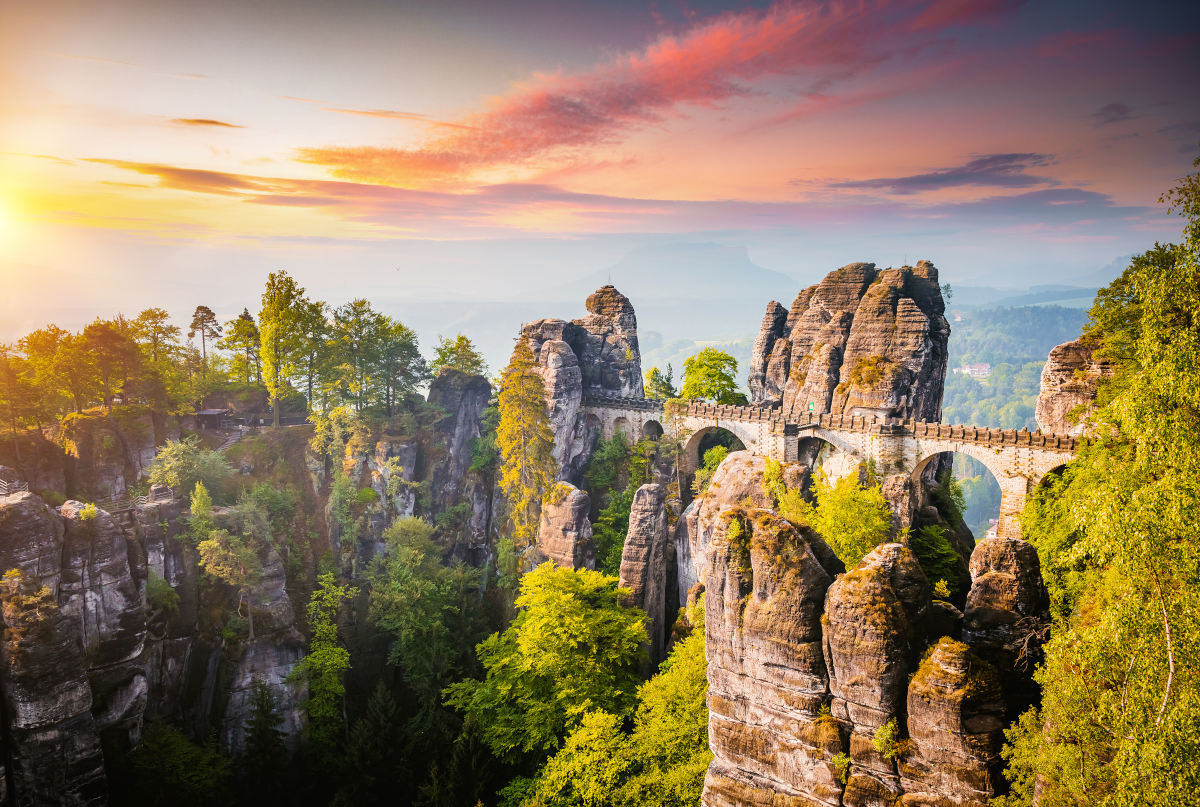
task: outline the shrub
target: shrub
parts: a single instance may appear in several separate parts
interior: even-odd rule
[[[959,590],[959,572],[960,558],[947,539],[944,528],[939,525],[927,525],[909,535],[909,547],[914,553],[928,580],[942,582],[947,589],[946,597],[950,596]]]
[[[89,522],[98,518],[99,513],[99,509],[95,503],[87,503],[79,512],[79,519],[84,522]]]
[[[729,447],[718,445],[707,450],[704,455],[702,466],[696,472],[693,479],[693,491],[698,495],[706,491],[716,470],[720,464],[729,455]]]
[[[838,779],[845,786],[848,781],[848,777],[851,761],[848,755],[844,752],[839,752],[833,756],[832,761],[833,766]]]
[[[179,608],[179,595],[167,581],[153,570],[149,570],[148,575],[146,589],[147,602],[153,611],[170,616],[177,615]]]

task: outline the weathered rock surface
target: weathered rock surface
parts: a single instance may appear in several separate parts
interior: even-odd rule
[[[658,484],[648,484],[640,487],[634,494],[629,517],[629,526],[622,553],[619,578],[621,587],[630,589],[632,604],[644,610],[649,618],[648,632],[649,642],[646,673],[654,669],[665,656],[666,635],[670,626],[669,621],[676,611],[676,604],[667,602],[670,542],[665,488]]]
[[[1006,724],[1004,699],[998,674],[992,666],[978,657],[963,643],[944,637],[921,664],[908,686],[907,711],[911,751],[903,756],[899,769],[906,804],[941,804],[985,807],[995,793],[1002,765],[999,753],[1003,743],[1003,730]]]
[[[710,562],[709,553],[723,514],[732,508],[747,506],[766,509],[772,504],[763,490],[762,477],[766,464],[765,458],[746,451],[730,453],[715,472],[705,493],[690,503],[678,520],[674,537],[680,606],[686,605],[687,594],[696,583],[706,584]]]
[[[62,558],[64,531],[62,520],[35,495],[23,493],[0,499],[0,567],[21,572],[22,585],[6,581],[4,596],[4,639],[0,654],[4,674],[0,679],[5,705],[4,741],[10,766],[8,799],[17,804],[104,804],[108,795],[99,730],[93,714],[93,693],[88,681],[79,609],[61,607],[59,589],[63,577]],[[36,602],[26,603],[20,598],[34,595]],[[36,596],[41,586],[45,586],[44,596]]]
[[[926,260],[914,266],[880,270],[870,263],[848,264],[799,294],[786,314],[779,302],[769,302],[750,362],[749,383],[752,403],[780,403],[784,415],[795,416],[810,412],[882,414],[904,418],[939,420],[948,353],[947,344],[949,333],[936,268]]]
[[[1028,618],[1044,613],[1045,597],[1032,548],[1022,541],[984,541],[975,551],[970,569],[974,583],[967,600],[971,632],[963,628],[963,616],[952,604],[932,601],[930,586],[913,553],[902,543],[883,543],[847,572],[820,538],[763,507],[763,461],[733,453],[714,475],[714,486],[693,504],[691,533],[680,531],[692,552],[705,552],[706,652],[709,664],[710,746],[714,754],[701,802],[708,807],[742,805],[985,805],[1000,787],[1002,729],[1014,715],[1009,680],[1022,677],[1015,646],[1026,647]],[[897,729],[894,753],[882,754],[873,745],[878,731],[894,720]],[[914,495],[895,479],[893,494],[906,501]],[[845,753],[845,779],[840,778],[833,757]],[[784,482],[795,487],[801,476],[787,469]],[[923,650],[938,642],[923,661]]]
[[[541,555],[562,567],[595,570],[595,551],[592,528],[589,518],[590,500],[587,493],[565,482],[559,482],[555,500],[543,503],[537,548]]]
[[[840,804],[842,788],[831,761],[844,746],[838,722],[820,712],[828,700],[828,676],[822,650],[821,610],[834,570],[825,568],[812,548],[822,540],[765,510],[730,508],[723,513],[714,532],[705,603],[710,715],[709,736],[714,758],[707,773],[703,798],[705,805],[786,804]]]
[[[521,335],[532,349],[545,385],[549,417],[554,434],[555,456],[560,468],[560,479],[578,483],[600,429],[600,425],[580,416],[579,409],[584,395],[615,396],[642,398],[643,392],[640,352],[638,344],[636,318],[631,302],[609,284],[587,297],[587,317],[568,322],[560,319],[543,319],[523,325]]]
[[[1036,686],[1030,678],[1034,669],[1042,660],[1041,638],[1048,621],[1049,598],[1040,573],[1040,564],[1036,549],[1024,540],[998,537],[985,539],[977,544],[970,560],[971,584],[964,612],[963,639],[979,655],[1004,673],[1011,720],[1036,699]]]
[[[1087,414],[1096,397],[1099,382],[1116,371],[1112,363],[1095,355],[1095,344],[1089,339],[1082,337],[1073,341],[1058,345],[1050,353],[1041,375],[1041,387],[1035,411],[1035,416],[1040,430],[1047,433],[1080,436],[1088,433]],[[1081,406],[1083,410],[1073,419],[1070,414]]]
[[[443,368],[430,384],[428,402],[441,408],[446,414],[435,428],[435,436],[439,443],[439,457],[431,466],[429,473],[431,484],[431,511],[435,516],[463,499],[463,485],[471,460],[472,441],[480,436],[481,419],[491,394],[491,385],[483,376],[464,373],[450,368]]]

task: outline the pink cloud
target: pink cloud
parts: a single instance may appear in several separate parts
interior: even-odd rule
[[[616,142],[635,128],[656,122],[680,105],[716,106],[732,98],[751,94],[753,82],[811,71],[847,76],[886,61],[892,53],[911,53],[936,41],[946,28],[986,20],[1019,4],[1013,0],[892,0],[857,3],[778,2],[767,10],[726,14],[697,25],[682,34],[662,36],[640,52],[626,55],[578,75],[541,75],[456,123],[469,128],[435,137],[419,148],[347,147],[307,148],[300,153],[301,160],[329,167],[335,175],[349,179],[407,186],[463,177],[476,170],[561,157],[584,148]]]

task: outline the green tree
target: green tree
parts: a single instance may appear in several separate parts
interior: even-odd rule
[[[130,756],[126,799],[114,798],[114,802],[143,805],[150,807],[203,807],[229,801],[231,772],[230,761],[212,744],[200,746],[189,741],[178,729],[157,721],[152,721],[146,726],[139,743]]]
[[[441,563],[442,550],[432,539],[433,527],[415,516],[397,519],[384,533],[389,552],[382,573],[373,579],[369,612],[373,623],[389,635],[388,662],[400,669],[406,681],[416,694],[420,705],[413,731],[422,732],[448,727],[432,725],[438,716],[439,694],[446,685],[475,670],[473,647],[486,633],[479,606],[480,580],[478,572],[462,565],[446,566]]]
[[[26,359],[30,382],[37,395],[35,417],[40,424],[43,419],[48,419],[61,412],[60,402],[67,392],[65,375],[58,356],[61,347],[71,336],[69,332],[54,325],[49,325],[31,332],[21,339],[18,344]],[[76,399],[76,412],[81,411],[80,402]]]
[[[178,340],[181,330],[178,326],[170,325],[169,314],[165,309],[154,307],[143,310],[131,324],[133,338],[144,350],[150,361],[156,364],[162,359],[170,359],[179,348]]]
[[[399,405],[427,375],[427,369],[423,358],[421,357],[415,332],[403,324],[384,316],[374,366],[375,375],[382,390],[382,403],[385,413],[389,416],[396,414]]]
[[[511,538],[518,549],[531,545],[537,538],[542,498],[552,489],[557,473],[557,463],[553,455],[553,434],[550,428],[542,379],[536,370],[532,350],[524,339],[518,341],[509,364],[502,374],[498,396],[500,416],[496,434],[496,443],[502,459],[499,484],[509,504],[512,528]]]
[[[413,740],[404,732],[404,720],[399,706],[381,680],[376,684],[361,716],[351,726],[346,747],[347,776],[332,803],[336,807],[368,807],[394,804],[403,797],[403,784],[413,779],[411,767],[406,764],[407,752],[411,750]]]
[[[1164,198],[1185,218],[1182,244],[1157,247],[1136,260],[1093,306],[1089,332],[1119,365],[1117,374],[1102,390],[1100,408],[1093,417],[1099,439],[1081,450],[1061,479],[1035,494],[1022,519],[1022,529],[1039,550],[1049,588],[1054,592],[1056,621],[1036,678],[1042,688],[1042,706],[1025,714],[1009,732],[1005,753],[1012,792],[1001,804],[1030,804],[1036,787],[1040,805],[1193,804],[1200,789],[1200,644],[1200,544],[1195,527],[1200,505],[1200,257],[1200,174],[1191,174]]]
[[[832,482],[823,471],[817,471],[814,489],[816,503],[815,507],[806,502],[798,490],[788,490],[779,500],[779,512],[794,523],[810,525],[828,544],[849,570],[858,565],[866,554],[890,537],[892,518],[891,511],[878,485],[863,487],[855,473]]]
[[[201,343],[201,352],[203,364],[207,367],[207,343],[221,335],[222,329],[215,314],[208,306],[198,305],[193,314],[188,334],[189,340],[199,336]]]
[[[507,631],[490,636],[478,646],[478,656],[487,673],[484,681],[468,680],[447,687],[447,702],[479,725],[483,739],[498,756],[511,760],[541,756],[557,748],[566,734],[576,727],[588,712],[599,709],[624,718],[635,704],[639,664],[646,638],[645,613],[620,604],[626,590],[618,588],[616,579],[596,572],[565,569],[548,562],[522,577],[517,605],[521,610]]]
[[[724,445],[717,445],[705,451],[701,465],[694,475],[692,485],[694,493],[701,494],[706,491],[718,467],[730,453],[730,449]]]
[[[254,629],[252,591],[261,580],[262,566],[254,541],[244,536],[232,534],[223,528],[211,531],[208,538],[197,545],[201,567],[207,572],[234,588],[238,593],[238,613],[241,614],[242,603],[246,602],[246,616],[251,642],[255,638]]]
[[[138,364],[138,351],[130,333],[129,323],[119,318],[111,321],[97,320],[85,327],[82,335],[87,349],[96,367],[103,391],[103,403],[111,412],[112,394],[123,390],[127,379]]]
[[[330,335],[330,344],[334,356],[333,367],[334,386],[343,398],[352,402],[355,410],[360,412],[368,405],[375,380],[372,373],[379,361],[379,355],[382,345],[385,320],[365,299],[357,299],[334,309]]]
[[[737,390],[736,376],[738,364],[735,358],[729,354],[716,348],[709,347],[703,349],[697,354],[685,360],[683,385],[680,395],[686,399],[703,399],[719,404],[745,405],[746,401],[745,395]]]
[[[475,347],[471,340],[460,332],[454,339],[440,337],[436,349],[436,355],[430,366],[435,373],[444,368],[449,368],[465,373],[486,376],[487,372],[487,365],[482,355]]]
[[[526,807],[612,805],[616,807],[680,807],[698,804],[711,754],[708,747],[707,666],[704,651],[703,605],[693,608],[691,633],[679,641],[656,675],[640,687],[632,731],[627,732],[622,717],[603,711],[590,711],[533,780],[519,780],[507,789],[507,803]]]
[[[278,428],[280,424],[280,401],[288,386],[288,380],[295,372],[303,342],[300,320],[306,301],[303,289],[283,270],[270,274],[262,298],[262,307],[259,315],[260,355],[263,378],[269,394],[272,411],[273,427]]]
[[[268,683],[256,676],[252,682],[250,715],[244,727],[245,735],[245,749],[241,760],[249,804],[272,805],[284,803],[283,794],[288,784],[285,778],[288,759],[282,732],[279,727],[284,720],[278,712],[275,692]]]
[[[244,308],[243,312],[236,318],[226,323],[224,335],[216,346],[233,354],[232,365],[234,375],[241,377],[243,383],[248,384],[252,381],[262,381],[260,353],[261,335],[252,315]]]
[[[319,576],[317,589],[313,591],[307,610],[311,633],[308,653],[294,668],[294,675],[308,681],[309,697],[304,706],[309,718],[308,733],[311,740],[322,752],[333,752],[344,740],[343,698],[345,693],[344,676],[351,663],[349,651],[339,642],[337,618],[342,603],[359,595],[357,588],[337,584],[333,573],[328,572]]]
[[[326,373],[331,351],[329,335],[328,306],[322,301],[311,301],[304,304],[299,313],[298,329],[301,339],[299,364],[304,386],[306,400],[311,411],[317,407],[315,397],[319,388],[322,375]]]
[[[193,436],[177,440],[170,440],[161,448],[148,469],[148,481],[153,485],[167,485],[177,492],[192,491],[198,483],[202,483],[208,493],[214,490],[219,491],[234,471],[220,452],[202,448],[198,438]]]
[[[669,400],[680,397],[673,384],[673,368],[669,363],[665,373],[657,367],[652,367],[645,375],[645,397],[649,399],[664,400]]]

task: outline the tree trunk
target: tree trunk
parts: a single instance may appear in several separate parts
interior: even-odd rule
[[[245,596],[247,607],[248,630],[249,634],[249,641],[253,641],[255,637],[254,633],[253,616],[253,610],[251,592],[247,589],[245,592]]]
[[[272,396],[271,402],[272,408],[272,422],[273,428],[277,429],[280,428],[279,400],[277,396]]]

